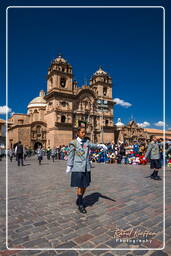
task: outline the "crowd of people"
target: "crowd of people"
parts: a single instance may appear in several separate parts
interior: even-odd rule
[[[135,142],[131,143],[123,143],[113,144],[115,143],[97,144],[91,143],[89,139],[85,135],[86,133],[85,128],[79,128],[77,132],[77,138],[69,143],[68,145],[61,145],[51,148],[44,149],[40,144],[35,150],[23,146],[20,140],[14,147],[9,149],[5,152],[4,156],[8,156],[12,163],[14,156],[19,166],[24,166],[24,159],[34,156],[40,166],[42,161],[45,157],[49,161],[55,162],[57,160],[66,160],[66,173],[71,172],[71,187],[76,187],[76,204],[80,212],[84,214],[87,213],[84,203],[84,196],[86,189],[91,184],[91,168],[94,162],[105,164],[136,165],[145,165],[150,162],[150,168],[152,172],[148,177],[154,180],[162,180],[158,173],[165,162],[166,167],[167,166],[171,168],[171,141],[167,141],[164,143],[162,139],[158,140],[157,137],[152,135],[148,144]],[[0,153],[0,159],[2,155],[2,150]]]
[[[148,163],[148,159],[144,159],[145,155],[147,151],[148,145],[144,143],[139,143],[136,141],[133,143],[122,143],[114,144],[110,143],[104,144],[107,146],[107,150],[99,149],[90,149],[90,159],[91,163],[95,162],[102,163],[114,164],[115,163],[119,164],[140,165],[145,165]],[[32,156],[37,156],[40,165],[44,157],[47,157],[48,160],[52,160],[53,162],[56,160],[68,160],[68,155],[69,145],[60,145],[53,148],[47,147],[49,148],[45,149],[40,146],[35,150],[31,148],[24,147],[20,141],[12,148],[8,149],[7,154],[11,162],[12,162],[15,157],[19,165],[23,165],[23,160]],[[165,145],[166,158],[165,160],[166,166],[171,167],[171,142],[167,141]],[[158,142],[160,146],[160,159],[161,167],[163,164],[163,143],[161,139]],[[5,157],[6,153],[5,149],[0,151],[0,160]]]

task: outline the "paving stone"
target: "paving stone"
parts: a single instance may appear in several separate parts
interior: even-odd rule
[[[152,239],[152,240],[151,244],[150,242],[145,243],[144,245],[148,248],[158,248],[162,247],[162,242],[156,239]]]
[[[93,238],[94,236],[90,234],[84,234],[86,235],[82,235],[74,239],[75,242],[79,244],[83,243],[84,242]]]
[[[77,248],[77,244],[75,242],[71,241],[65,243],[59,244],[58,248]]]
[[[96,246],[92,241],[88,241],[86,242],[82,244],[81,243],[81,248],[95,248]]]
[[[40,221],[42,222],[33,223],[34,226],[40,226],[48,223],[45,221]]]
[[[95,238],[94,238],[91,240],[94,244],[99,245],[101,243],[103,243],[111,239],[111,237],[110,236],[106,234],[103,234],[99,236]]]
[[[103,228],[97,227],[99,228],[93,229],[95,230],[90,233],[97,236],[106,232],[108,230]]]
[[[157,251],[153,253],[152,252],[151,256],[170,256],[168,254],[162,251]]]
[[[83,252],[82,256],[92,256],[94,255],[90,252]]]
[[[66,251],[58,255],[63,256],[75,256],[79,255],[79,253],[75,251]]]
[[[55,256],[58,254],[54,251],[45,251],[39,254],[37,255],[40,256]]]
[[[13,255],[19,256],[38,255],[48,255],[48,253],[59,255],[83,255],[87,253],[90,255],[104,255],[108,253],[114,255],[137,255],[132,251],[112,251],[110,248],[123,248],[128,245],[131,248],[147,248],[147,244],[117,243],[113,236],[116,225],[124,230],[128,229],[130,226],[142,230],[149,230],[156,233],[150,248],[160,248],[162,244],[163,215],[162,210],[163,206],[162,199],[163,190],[162,183],[152,181],[144,178],[150,170],[148,166],[104,165],[95,163],[95,167],[92,172],[92,181],[91,186],[87,189],[85,197],[95,200],[92,205],[87,207],[87,215],[80,214],[75,204],[75,189],[69,187],[70,179],[64,172],[66,165],[66,161],[57,161],[53,163],[44,159],[42,166],[38,166],[37,160],[30,158],[28,162],[30,165],[18,168],[16,162],[9,163],[9,220],[9,244],[14,244],[21,246],[45,248],[45,247],[56,248],[78,248],[84,246],[91,248],[91,246],[102,246],[101,248],[109,247],[110,251],[78,251],[27,251],[13,252]],[[171,193],[168,189],[171,183],[171,172],[168,172],[166,182],[167,195],[166,212],[166,250],[162,253],[167,253],[171,255],[171,250],[169,240],[171,236]],[[3,237],[3,242],[0,247],[2,252],[6,250],[4,241],[5,237],[5,189],[2,194],[1,206],[2,212],[0,219],[0,233]],[[5,162],[1,160],[0,167],[1,177],[5,180]],[[145,249],[142,251],[133,251],[140,255],[151,255],[152,251],[148,251],[144,254]]]
[[[41,239],[34,240],[24,243],[23,244],[24,247],[27,248],[34,248],[35,246],[39,248],[51,248],[51,244],[45,239],[43,238],[39,238]]]
[[[107,252],[108,253],[103,254],[103,256],[113,256],[114,254]],[[116,255],[116,254],[115,253],[115,255]]]
[[[137,256],[140,255],[146,255],[148,252],[148,250],[134,250],[133,253],[133,255]]]

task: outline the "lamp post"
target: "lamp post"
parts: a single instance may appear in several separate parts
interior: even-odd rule
[[[102,112],[101,118],[102,116],[102,120],[101,124],[102,122],[101,131],[101,140],[103,144],[104,142],[104,129],[103,124],[104,112],[108,110],[108,101],[100,99],[98,99],[97,102],[98,109]]]
[[[124,124],[122,123],[120,118],[118,118],[118,121],[115,126],[116,126],[117,136],[117,142],[118,144],[120,138],[121,139],[123,140],[123,138],[121,138],[121,132],[124,126]]]

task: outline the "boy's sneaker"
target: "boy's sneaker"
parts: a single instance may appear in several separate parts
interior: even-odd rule
[[[84,213],[88,213],[87,212],[84,206],[82,205],[81,204],[78,208],[80,212],[81,213],[86,214]]]

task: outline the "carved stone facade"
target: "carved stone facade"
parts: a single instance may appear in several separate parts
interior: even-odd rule
[[[139,142],[143,142],[145,143],[149,140],[149,136],[147,132],[144,131],[144,128],[139,127],[137,123],[135,121],[131,121],[126,125],[121,126],[123,127],[116,127],[115,130],[115,143],[121,143],[123,142],[129,144],[133,144],[135,141],[141,143]]]
[[[9,146],[13,146],[20,139],[25,146],[36,148],[40,142],[45,148],[69,143],[76,135],[77,121],[81,120],[86,122],[87,136],[94,142],[102,142],[104,137],[104,142],[110,142],[114,140],[114,134],[113,111],[114,103],[112,97],[112,79],[101,67],[92,75],[89,85],[77,86],[77,82],[73,79],[72,66],[63,58],[59,55],[51,64],[48,70],[47,83],[47,94],[41,91],[39,96],[32,100],[28,105],[28,110],[27,114],[15,114],[9,119],[10,125],[8,136],[9,138]],[[103,100],[106,104],[104,113],[103,106],[98,103],[99,100]]]

